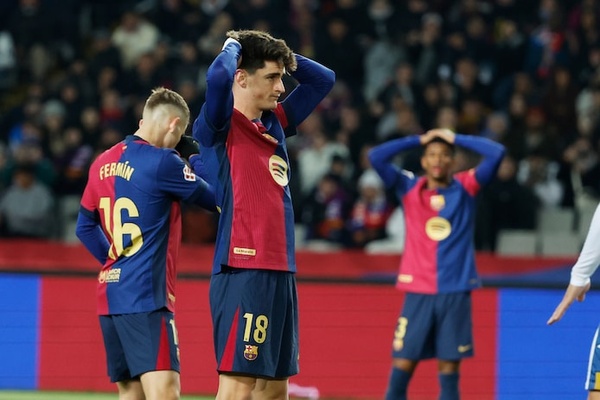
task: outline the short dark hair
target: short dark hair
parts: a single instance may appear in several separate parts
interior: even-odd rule
[[[241,45],[241,61],[240,68],[253,73],[258,69],[263,68],[266,61],[274,61],[283,65],[288,72],[292,72],[296,70],[297,64],[295,56],[284,40],[275,38],[266,32],[257,30],[243,30],[233,31],[227,31],[226,36],[237,40]]]

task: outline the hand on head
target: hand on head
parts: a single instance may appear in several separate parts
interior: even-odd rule
[[[451,144],[453,144],[455,140],[455,133],[449,129],[437,128],[439,129],[433,129],[429,130],[420,136],[420,144],[425,145],[435,138],[439,138]]]

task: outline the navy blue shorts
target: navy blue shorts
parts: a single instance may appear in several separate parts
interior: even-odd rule
[[[177,335],[173,313],[165,309],[141,313],[114,315],[100,315],[100,322],[107,358],[108,374],[112,382],[116,382],[135,378],[146,372],[164,370],[180,371],[180,359]]]
[[[238,269],[223,267],[222,272],[212,276],[210,284],[210,301],[215,351],[217,360],[217,369],[220,373],[227,372],[267,378],[286,378],[298,373],[299,344],[298,339],[298,310],[296,281],[293,273],[279,271]]]
[[[473,356],[472,316],[471,297],[471,292],[459,292],[431,295],[410,293],[406,293],[403,309],[397,323],[394,335],[392,357],[414,360],[433,358],[451,361]]]

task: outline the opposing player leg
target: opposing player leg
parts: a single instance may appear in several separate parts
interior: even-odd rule
[[[591,345],[585,386],[588,391],[588,400],[600,400],[600,325],[596,330]]]

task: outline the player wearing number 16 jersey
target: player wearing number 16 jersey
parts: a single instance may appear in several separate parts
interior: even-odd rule
[[[183,148],[181,155],[195,164],[197,158],[190,149],[190,142],[182,139],[189,120],[189,108],[179,94],[164,88],[154,90],[146,102],[138,131],[100,155],[90,167],[88,182],[83,194],[77,225],[77,234],[81,241],[102,265],[98,280],[98,311],[107,355],[108,371],[111,381],[117,383],[120,398],[179,399],[179,351],[174,319],[176,263],[181,235],[181,223],[180,200],[197,204],[210,209],[214,209],[214,193],[211,187],[194,173],[184,162],[174,148]]]

